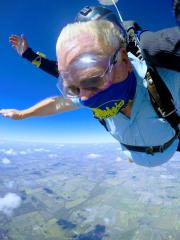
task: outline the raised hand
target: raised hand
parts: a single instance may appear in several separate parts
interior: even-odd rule
[[[12,35],[9,37],[9,41],[14,49],[15,49],[20,56],[22,56],[25,51],[27,50],[28,46],[27,40],[26,39],[24,35],[22,33],[21,36],[16,35]]]

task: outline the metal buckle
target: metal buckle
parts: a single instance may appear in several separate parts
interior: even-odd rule
[[[146,153],[149,154],[153,155],[154,153],[154,148],[152,147],[147,147],[145,150]]]

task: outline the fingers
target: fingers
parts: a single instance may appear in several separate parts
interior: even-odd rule
[[[16,35],[11,35],[9,38],[9,42],[10,42],[13,48],[15,48],[19,47],[19,46],[21,43],[21,39]]]
[[[25,36],[23,35],[25,34],[21,34],[21,40],[23,44],[24,51],[28,48],[28,44]]]
[[[20,111],[13,109],[2,109],[1,108],[0,113],[3,117],[10,118],[16,120],[21,119],[21,116]]]
[[[18,35],[12,34],[9,36],[10,41],[11,40],[16,40],[20,38]]]
[[[9,38],[9,42],[12,43],[16,43],[20,42],[20,40],[19,36],[15,35],[11,35]]]
[[[25,34],[21,34],[21,39],[25,42],[27,43],[27,41],[24,35]]]
[[[9,118],[13,117],[13,109],[1,109],[0,112],[1,115],[5,117],[11,117]]]
[[[9,42],[11,43],[12,47],[16,49],[17,53],[22,56],[23,53],[27,50],[28,46],[27,41],[24,35],[22,33],[21,36],[16,35],[12,34],[9,38]]]

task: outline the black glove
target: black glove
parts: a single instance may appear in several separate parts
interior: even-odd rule
[[[128,39],[127,51],[130,52],[140,59],[142,59],[142,56],[141,51],[139,45],[139,41],[137,35],[138,35],[138,31],[142,31],[142,28],[135,22],[131,20],[127,21],[124,21],[123,23],[126,30],[127,31]]]
[[[125,28],[127,32],[132,28],[133,28],[136,33],[139,31],[143,30],[142,29],[135,21],[129,20],[128,21],[124,21],[123,23]]]
[[[174,0],[173,5],[174,14],[176,18],[177,22],[180,28],[180,0]]]

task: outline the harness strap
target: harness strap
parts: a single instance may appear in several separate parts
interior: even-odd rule
[[[180,136],[180,131],[177,131],[174,137],[173,137],[167,142],[162,145],[156,146],[135,146],[122,143],[121,144],[129,150],[139,152],[143,152],[148,154],[152,154],[153,155],[154,153],[161,152],[161,153],[165,151],[175,140],[176,139]]]
[[[154,108],[159,116],[162,117],[168,121],[172,127],[176,130],[177,127],[180,122],[180,117],[177,113],[173,100],[173,98],[168,88],[162,79],[157,71],[155,67],[150,67],[147,71],[145,78],[147,82],[147,86],[151,101]]]

